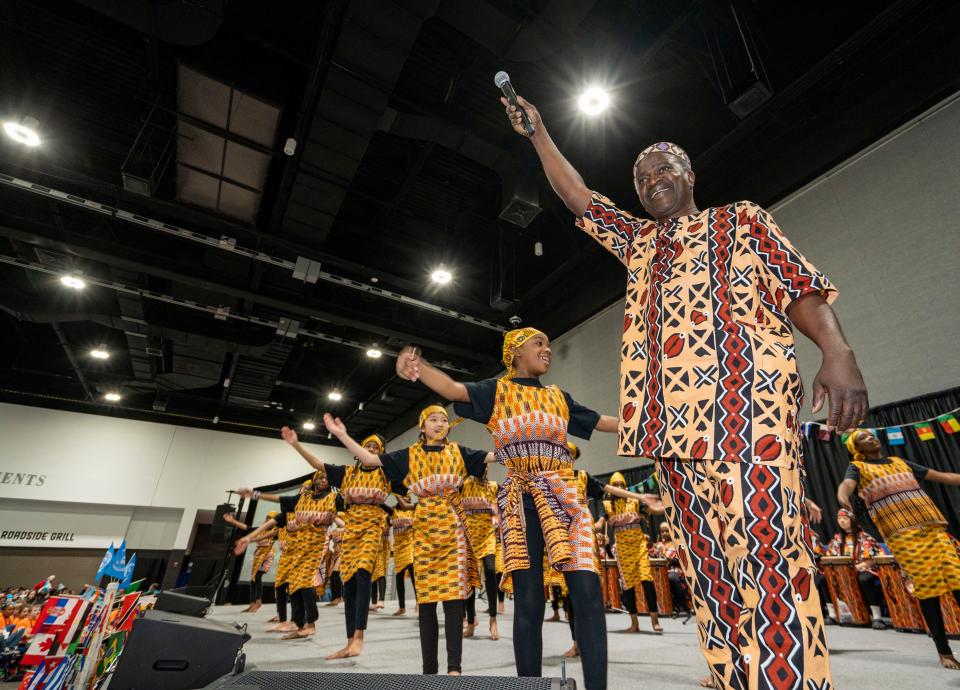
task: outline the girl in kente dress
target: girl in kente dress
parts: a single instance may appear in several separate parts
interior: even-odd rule
[[[438,636],[437,602],[443,602],[448,674],[461,674],[463,601],[480,582],[476,559],[471,546],[460,490],[467,475],[482,476],[486,461],[493,461],[493,453],[468,449],[448,440],[447,435],[450,426],[445,408],[435,405],[427,408],[420,414],[420,441],[409,448],[378,456],[365,450],[349,436],[343,423],[327,414],[324,419],[327,430],[333,435],[367,467],[381,467],[388,478],[403,485],[418,499],[413,522],[414,544],[414,570],[424,674],[438,674]]]
[[[413,570],[414,536],[412,528],[415,512],[415,507],[410,501],[409,494],[398,495],[395,508],[390,520],[393,537],[393,552],[398,609],[393,615],[397,616],[406,615],[406,598],[405,577],[408,575],[415,589]]]
[[[488,605],[490,638],[498,641],[499,633],[497,623],[497,607],[498,579],[496,573],[496,557],[497,543],[495,535],[495,528],[497,508],[497,484],[487,479],[486,469],[482,477],[468,477],[464,482],[461,493],[467,516],[467,525],[471,543],[478,562],[478,567],[483,573]],[[466,598],[467,620],[464,637],[473,637],[476,623],[476,589]]]
[[[549,338],[539,330],[527,328],[509,331],[504,338],[503,360],[508,372],[503,378],[463,384],[423,360],[417,347],[406,346],[397,359],[397,373],[403,379],[422,382],[442,397],[453,401],[458,415],[484,423],[493,437],[496,459],[507,467],[507,477],[498,494],[504,562],[504,586],[511,579],[516,603],[512,636],[518,676],[540,676],[542,671],[544,590],[543,557],[546,552],[550,568],[563,572],[577,614],[575,628],[587,690],[600,690],[606,687],[607,665],[607,643],[600,582],[593,554],[593,521],[587,508],[580,502],[567,439],[568,434],[588,439],[594,430],[616,433],[618,418],[601,415],[575,402],[569,395],[554,385],[544,386],[538,378],[549,371],[551,354]]]
[[[283,438],[314,468],[325,472],[331,485],[338,487],[346,508],[345,525],[340,557],[340,570],[343,587],[347,646],[327,656],[327,660],[358,656],[362,653],[364,634],[367,625],[371,592],[371,578],[380,552],[383,530],[387,523],[387,511],[383,505],[390,493],[390,486],[381,469],[364,469],[359,462],[352,466],[325,464],[309,452],[299,443],[296,432],[285,426],[281,432]],[[363,447],[370,451],[383,453],[385,445],[379,436],[371,436],[363,441]]]

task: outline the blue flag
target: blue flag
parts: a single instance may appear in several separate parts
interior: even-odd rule
[[[119,548],[116,549],[114,556],[110,563],[105,570],[105,574],[113,578],[120,579],[124,576],[126,561],[126,544],[124,539]]]
[[[905,440],[902,432],[902,428],[898,426],[899,427],[889,427],[886,429],[887,441],[889,446],[898,445],[905,445]]]
[[[114,555],[114,546],[112,542],[105,553],[98,568],[96,575],[95,580],[99,580],[105,573],[113,559]]]
[[[128,562],[126,563],[119,588],[123,589],[127,587],[131,584],[136,562],[136,554],[133,554]]]

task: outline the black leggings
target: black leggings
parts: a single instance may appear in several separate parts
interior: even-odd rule
[[[251,603],[260,601],[262,600],[263,584],[262,579],[264,574],[262,571],[258,571],[255,576],[253,582],[251,582]]]
[[[361,568],[348,580],[344,584],[345,621],[346,625],[347,638],[352,639],[356,630],[366,630],[369,609],[368,604],[371,594],[371,573]]]
[[[538,513],[534,507],[525,504],[526,539],[530,565],[529,569],[512,572],[515,605],[513,631],[513,643],[518,676],[529,677],[540,677],[542,673],[543,639],[542,632],[544,608],[545,604],[543,570],[544,538]],[[586,571],[564,572],[565,580],[571,601],[577,612],[574,634],[581,653],[581,660],[586,690],[605,690],[607,683],[607,640],[600,582],[597,573]]]
[[[658,613],[658,603],[656,591],[654,584],[650,581],[642,581],[642,585],[649,613]],[[623,591],[623,601],[628,613],[636,615],[638,612],[636,601],[635,587]]]
[[[316,590],[312,587],[305,587],[294,592],[290,597],[293,622],[297,624],[298,628],[301,628],[308,624],[312,624],[318,619],[318,613],[316,595]]]
[[[281,622],[287,622],[288,584],[284,584],[279,586],[275,586],[275,595],[278,620]]]
[[[371,588],[371,595],[370,599],[372,604],[378,604],[378,593],[380,601],[385,601],[386,585],[386,576],[377,579],[377,580]]]
[[[331,575],[330,582],[332,599],[341,599],[343,595],[343,584],[340,576],[339,571],[334,571]]]
[[[418,615],[424,675],[434,675],[438,673],[438,657],[439,629],[436,602],[419,604]],[[443,601],[445,635],[447,656],[447,672],[461,672],[463,630],[462,626],[463,612],[463,600]]]
[[[863,594],[866,601],[869,606],[882,606],[884,603],[884,599],[879,578],[870,572],[863,571],[858,574],[859,586]]]
[[[416,596],[416,587],[414,579],[413,567],[412,564],[395,574],[395,578],[397,595],[399,605],[398,609],[405,609],[405,574],[409,574],[410,579],[414,594],[414,599]]]
[[[941,607],[939,596],[919,600],[921,611],[931,635],[935,643],[938,654],[943,655],[951,655],[952,651],[947,638],[943,613]],[[960,605],[960,590],[953,590],[953,596]]]
[[[496,618],[497,612],[496,598],[491,594],[494,592],[499,592],[498,581],[495,570],[495,556],[491,554],[485,557],[481,560],[486,588],[486,594],[488,605],[488,611],[490,618]],[[466,612],[468,624],[474,625],[476,617],[476,604],[475,602],[477,595],[475,588],[466,600]]]

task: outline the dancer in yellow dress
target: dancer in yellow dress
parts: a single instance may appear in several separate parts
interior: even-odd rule
[[[852,512],[850,498],[855,490],[864,502],[872,520],[900,567],[911,580],[914,596],[920,600],[921,611],[936,645],[941,665],[951,670],[960,670],[960,662],[954,657],[946,636],[944,618],[940,603],[941,595],[952,594],[960,605],[960,555],[957,544],[946,530],[946,520],[929,496],[921,488],[919,481],[929,481],[960,486],[960,474],[937,471],[884,453],[881,443],[873,433],[864,429],[857,429],[847,437],[846,446],[852,457],[845,478],[838,487],[837,496],[840,505]]]
[[[631,619],[631,624],[624,632],[639,633],[638,610],[636,601],[637,587],[642,587],[646,600],[652,627],[655,633],[662,634],[662,627],[659,622],[657,597],[649,557],[649,548],[646,530],[649,526],[648,514],[663,513],[663,507],[659,500],[648,498],[638,494],[638,498],[620,498],[613,496],[604,502],[605,520],[613,533],[615,554],[623,588],[623,600]],[[622,473],[616,472],[611,476],[610,485],[618,489],[626,489],[626,483]]]
[[[380,549],[372,575],[371,590],[371,611],[379,611],[385,607],[386,577],[391,553],[389,520],[392,515],[392,508],[387,508],[388,520],[384,525],[381,537]]]
[[[254,613],[262,607],[263,577],[271,568],[274,560],[274,546],[280,529],[274,526],[261,535],[257,541],[257,545],[253,558],[251,569],[251,604],[244,612]],[[267,513],[266,520],[274,519],[278,514],[276,510]]]
[[[414,541],[414,534],[412,528],[415,512],[415,507],[410,501],[409,493],[402,495],[397,494],[397,504],[390,519],[393,538],[393,552],[398,609],[393,615],[398,616],[406,614],[405,579],[408,575],[414,588],[414,599],[416,599],[413,569]]]
[[[497,508],[497,484],[487,479],[486,468],[482,477],[468,477],[464,482],[461,493],[467,517],[467,527],[479,568],[483,573],[488,606],[490,638],[494,640],[499,640],[499,632],[497,623],[498,601],[498,579],[496,573],[496,561],[497,541],[495,535],[495,527]],[[466,599],[467,621],[463,637],[473,637],[476,623],[476,589]]]
[[[327,414],[323,416],[326,428],[335,437],[367,467],[382,467],[386,476],[395,482],[399,482],[418,498],[413,525],[414,539],[414,568],[424,674],[438,674],[437,644],[439,635],[436,603],[442,602],[444,611],[448,675],[461,674],[463,601],[480,582],[476,560],[470,541],[460,489],[467,475],[482,476],[486,461],[493,462],[493,453],[468,449],[448,440],[447,436],[450,426],[445,409],[437,404],[422,410],[420,417],[420,441],[407,449],[377,456],[366,450],[350,437],[343,423]]]
[[[364,469],[359,462],[352,466],[333,465],[324,463],[308,451],[299,443],[296,432],[285,426],[281,431],[283,439],[295,449],[312,467],[325,473],[331,485],[338,487],[346,507],[345,526],[340,559],[340,569],[344,593],[347,646],[327,656],[327,660],[358,656],[362,653],[364,634],[367,625],[371,592],[371,580],[381,548],[383,529],[387,522],[387,512],[383,506],[390,493],[390,485],[381,469]],[[362,445],[369,452],[384,452],[385,444],[379,436],[371,436],[364,440]]]

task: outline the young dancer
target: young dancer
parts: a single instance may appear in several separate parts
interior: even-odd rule
[[[960,474],[938,471],[885,454],[879,440],[869,431],[857,428],[847,439],[846,446],[852,458],[845,478],[838,487],[837,496],[840,505],[852,512],[851,496],[855,490],[865,503],[871,518],[900,567],[912,582],[914,596],[920,600],[921,611],[935,643],[941,665],[947,669],[960,670],[960,663],[954,656],[947,639],[940,599],[941,595],[952,595],[960,604],[960,554],[946,527],[946,519],[917,482],[925,480],[960,486]]]
[[[405,577],[409,576],[411,584],[414,588],[414,600],[416,600],[414,576],[413,571],[414,547],[414,534],[412,528],[415,512],[415,507],[410,500],[409,492],[403,495],[397,494],[397,504],[390,519],[393,536],[393,551],[398,608],[393,616],[400,616],[406,614]]]
[[[388,522],[384,524],[381,536],[380,548],[374,570],[371,576],[372,580],[371,589],[371,611],[378,611],[384,608],[385,604],[386,582],[386,575],[389,563],[391,551],[389,517]],[[392,508],[387,514],[392,517]]]
[[[502,378],[466,384],[456,381],[423,359],[418,348],[407,345],[397,359],[397,373],[403,379],[422,382],[444,398],[454,401],[456,413],[486,425],[494,440],[497,461],[507,466],[507,477],[498,494],[504,555],[504,581],[512,580],[515,598],[513,641],[517,671],[519,676],[540,676],[542,667],[542,633],[544,602],[543,554],[547,553],[550,566],[563,572],[571,598],[577,609],[576,637],[582,654],[585,685],[590,690],[606,688],[607,644],[600,583],[593,555],[593,526],[590,514],[578,500],[567,435],[589,438],[593,431],[616,432],[617,418],[603,416],[581,405],[556,386],[544,386],[538,379],[549,371],[551,354],[549,338],[537,329],[525,328],[506,333],[502,352],[507,374]]]
[[[289,633],[282,638],[286,640],[308,638],[316,633],[315,622],[318,616],[315,579],[320,565],[327,528],[336,515],[336,493],[332,491],[325,472],[319,469],[311,479],[304,482],[299,496],[279,496],[280,509],[275,517],[267,520],[250,534],[238,540],[235,549],[237,555],[242,554],[250,543],[259,539],[275,527],[287,527],[291,513],[297,525],[292,534],[297,547],[286,554],[290,561],[286,583],[290,598],[293,621],[297,624],[297,630]],[[262,493],[252,492],[252,498],[267,498]]]
[[[604,502],[605,522],[609,524],[614,534],[614,551],[623,587],[623,600],[631,619],[631,625],[623,632],[632,633],[639,632],[638,611],[636,599],[638,587],[642,587],[647,604],[652,627],[655,633],[662,634],[663,630],[659,622],[657,595],[653,580],[653,574],[649,558],[649,547],[646,531],[650,522],[645,514],[663,511],[662,503],[657,499],[626,499],[610,494],[610,499]],[[611,476],[610,485],[615,488],[626,489],[626,483],[622,473],[616,472]]]
[[[467,475],[482,476],[486,461],[493,461],[493,453],[468,449],[448,440],[449,420],[443,407],[435,405],[422,410],[420,417],[420,440],[416,445],[393,453],[376,455],[364,449],[349,436],[342,422],[326,414],[324,420],[326,428],[367,467],[381,467],[389,479],[403,484],[418,500],[413,523],[414,541],[414,568],[424,674],[438,674],[438,637],[437,602],[443,603],[448,675],[461,675],[463,601],[473,588],[480,584],[476,560],[471,546],[460,489]]]
[[[300,444],[296,432],[288,427],[281,429],[282,437],[315,469],[324,471],[331,485],[338,487],[346,507],[345,526],[340,559],[340,569],[345,607],[345,623],[348,642],[345,647],[327,656],[327,660],[358,656],[362,653],[364,633],[367,625],[371,592],[371,579],[381,547],[383,529],[387,520],[387,512],[383,505],[390,493],[390,486],[381,469],[364,469],[359,463],[348,467],[323,463]],[[384,441],[378,436],[370,436],[361,445],[369,452],[384,453]]]
[[[478,565],[484,576],[488,606],[490,638],[494,640],[499,640],[497,620],[498,603],[497,594],[499,590],[496,572],[496,552],[497,544],[494,528],[497,505],[497,483],[488,480],[485,467],[483,477],[468,477],[464,482],[461,492],[467,517],[467,527]],[[475,589],[466,600],[467,623],[463,637],[473,637],[476,623],[476,601],[477,593]]]
[[[263,577],[271,568],[274,558],[274,546],[276,542],[279,529],[274,526],[261,535],[257,541],[257,545],[253,558],[251,569],[250,599],[251,603],[244,612],[256,612],[262,607]],[[266,520],[274,519],[279,514],[276,510],[267,513]]]
[[[346,513],[341,511],[337,516],[337,521],[328,530],[325,551],[328,555],[328,569],[332,592],[332,599],[324,606],[331,607],[338,606],[343,600],[343,585],[340,573],[340,560]]]

